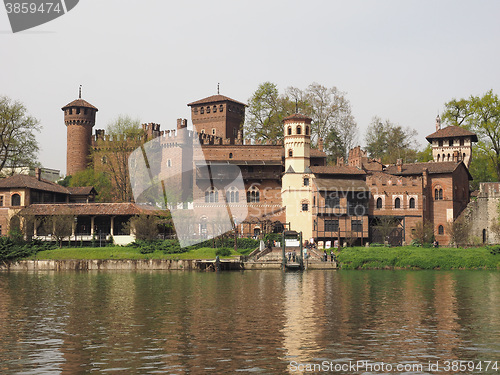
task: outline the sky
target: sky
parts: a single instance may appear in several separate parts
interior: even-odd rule
[[[191,118],[187,103],[215,94],[220,82],[220,93],[246,103],[261,82],[274,82],[282,93],[289,85],[304,89],[313,82],[345,91],[359,129],[359,145],[365,145],[365,130],[374,116],[418,130],[420,147],[426,145],[425,136],[434,132],[436,115],[443,111],[445,103],[451,99],[485,94],[489,89],[500,94],[500,1],[472,1],[450,0],[431,1],[371,0],[320,1],[314,0],[165,1],[81,0],[76,7],[63,16],[32,29],[12,34],[6,10],[0,9],[0,94],[23,102],[31,115],[39,119],[43,128],[38,137],[40,148],[39,160],[44,167],[66,171],[66,132],[61,107],[78,97],[78,87],[82,85],[82,98],[99,108],[94,129],[103,129],[120,115],[128,115],[141,121],[159,123],[163,129],[175,128],[177,118]]]

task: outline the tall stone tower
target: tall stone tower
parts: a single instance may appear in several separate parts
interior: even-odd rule
[[[77,172],[85,170],[88,165],[91,145],[92,129],[95,124],[95,117],[98,109],[86,101],[81,98],[81,90],[78,98],[61,108],[64,112],[64,121],[67,127],[67,175],[72,175]]]
[[[312,237],[313,229],[313,218],[312,214],[313,200],[313,175],[310,168],[310,128],[312,119],[306,116],[299,114],[294,114],[284,119],[284,139],[285,161],[285,172],[282,178],[282,203],[286,208],[286,221],[290,223],[290,229],[298,231],[302,231],[304,240]]]
[[[191,109],[192,122],[197,132],[204,133],[227,139],[234,139],[238,137],[238,131],[242,129],[245,117],[245,104],[222,95],[214,95],[188,104]]]

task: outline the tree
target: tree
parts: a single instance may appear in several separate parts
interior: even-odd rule
[[[298,112],[311,117],[311,140],[316,143],[320,137],[325,141],[325,149],[332,159],[339,155],[347,158],[348,151],[353,147],[357,136],[357,126],[351,112],[351,107],[345,93],[340,91],[336,87],[328,88],[317,83],[312,83],[304,90],[294,87],[288,87],[283,95],[280,95],[277,86],[269,81],[261,84],[249,100],[245,130],[246,134],[257,140],[268,139],[274,140],[283,138],[283,127],[282,122],[285,117],[294,113]]]
[[[5,167],[32,166],[37,166],[36,160],[39,148],[35,135],[41,128],[38,121],[33,117],[28,115],[27,110],[21,102],[12,100],[5,96],[0,96],[0,172]]]
[[[456,247],[462,245],[469,243],[470,228],[471,229],[470,221],[463,216],[461,216],[454,221],[447,224],[447,230],[450,236],[450,243],[453,243]]]
[[[115,199],[116,192],[112,185],[111,181],[108,175],[102,172],[97,171],[93,168],[88,168],[84,170],[76,173],[69,179],[69,187],[93,186],[97,190],[96,202],[111,202]]]
[[[75,216],[71,214],[69,209],[65,209],[61,211],[61,214],[55,215],[45,216],[43,219],[43,227],[45,228],[45,232],[52,234],[53,239],[58,243],[60,248],[62,247],[62,243],[65,238],[69,238],[73,232],[73,225],[75,220]]]
[[[157,239],[159,232],[158,225],[162,224],[162,221],[155,215],[151,215],[143,214],[132,217],[129,221],[128,226],[132,234],[133,232],[138,240],[142,240],[151,241]]]
[[[108,144],[102,147],[97,147],[93,152],[94,168],[109,177],[113,187],[113,191],[112,200],[118,202],[128,202],[133,200],[128,168],[128,158],[131,152],[142,145],[143,141],[143,132],[139,120],[135,120],[127,116],[119,116],[116,120],[108,125],[107,132],[112,141]]]
[[[282,122],[286,114],[286,107],[290,107],[286,103],[287,99],[280,96],[276,84],[269,82],[265,82],[261,84],[248,101],[247,116],[245,124],[245,134],[256,140],[275,140],[283,138],[283,127]]]
[[[420,221],[416,223],[414,230],[412,230],[411,236],[414,241],[421,245],[434,243],[434,232],[432,224],[433,223]]]
[[[366,149],[370,157],[375,158],[381,158],[383,163],[396,163],[397,159],[403,159],[404,162],[410,163],[416,161],[418,152],[414,145],[418,144],[416,140],[417,131],[408,127],[406,129],[399,125],[394,124],[387,120],[384,122],[378,117],[374,117],[367,130],[365,140],[367,144]]]
[[[500,101],[497,95],[491,90],[482,96],[471,96],[467,99],[453,99],[445,104],[446,111],[443,115],[443,121],[450,125],[461,126],[474,132],[478,135],[479,141],[477,145],[491,160],[496,172],[497,179],[500,180]]]

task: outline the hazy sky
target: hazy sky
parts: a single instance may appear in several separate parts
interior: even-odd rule
[[[361,1],[275,1],[166,1],[80,0],[79,4],[64,16],[28,31],[12,34],[6,12],[0,9],[0,94],[22,101],[43,126],[39,139],[41,148],[40,159],[44,167],[66,170],[66,132],[61,107],[78,97],[78,85],[83,84],[83,98],[98,108],[96,128],[103,128],[120,114],[126,114],[146,122],[160,123],[163,128],[174,128],[177,118],[190,118],[187,103],[216,93],[218,82],[222,94],[245,103],[261,82],[275,82],[281,91],[290,86],[304,88],[314,81],[346,92],[360,130],[359,143],[364,146],[364,133],[373,115],[419,130],[421,147],[425,144],[425,136],[435,131],[435,118],[447,100],[481,94],[490,89],[500,95],[500,1],[387,1],[383,0]]]

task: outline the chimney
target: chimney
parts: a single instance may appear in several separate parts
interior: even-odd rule
[[[323,151],[324,145],[323,140],[324,139],[320,138],[318,140],[318,149],[319,151]]]
[[[344,158],[342,157],[337,157],[337,165],[340,166],[344,165]]]
[[[41,179],[41,168],[36,167],[35,170],[35,176],[38,181],[42,180]]]
[[[403,163],[402,159],[397,159],[396,166],[397,166],[397,170],[400,174],[402,171]]]

